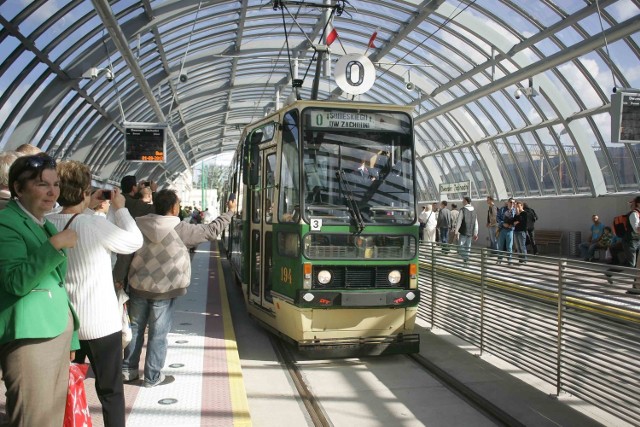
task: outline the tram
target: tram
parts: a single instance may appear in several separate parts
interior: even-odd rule
[[[242,286],[248,313],[272,331],[295,343],[301,351],[323,356],[368,355],[418,352],[420,336],[412,333],[420,297],[418,286],[418,230],[415,199],[415,164],[412,107],[350,102],[299,100],[245,128],[233,159],[221,201],[236,197],[238,210],[223,238],[226,251],[237,280]]]

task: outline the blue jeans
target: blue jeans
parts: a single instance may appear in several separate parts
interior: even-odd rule
[[[440,242],[445,244],[448,243],[449,227],[442,227],[438,230],[440,230]]]
[[[490,244],[491,249],[495,251],[496,250],[498,249],[498,243],[497,230],[498,230],[497,226],[489,226],[488,229]]]
[[[467,263],[470,255],[470,249],[473,237],[474,236],[468,236],[460,234],[459,236],[459,240],[458,253],[462,258],[465,263]]]
[[[508,253],[508,260],[510,263],[512,258],[513,236],[513,229],[508,229],[502,228],[499,235],[498,242],[498,250],[503,251]],[[502,253],[498,253],[498,261],[501,261],[502,257]]]
[[[132,294],[129,301],[129,314],[131,323],[132,339],[130,343],[124,350],[123,372],[138,371],[141,352],[143,346],[145,329],[148,323],[149,328],[144,370],[144,381],[148,384],[155,384],[160,378],[160,372],[165,363],[167,350],[167,336],[172,327],[172,320],[176,298],[164,300],[154,300],[142,298]]]
[[[520,262],[527,262],[527,249],[526,245],[527,231],[514,231],[514,237],[516,242],[516,246],[520,254],[519,256]]]

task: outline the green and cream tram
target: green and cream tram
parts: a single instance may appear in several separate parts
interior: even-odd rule
[[[224,242],[234,271],[242,285],[249,313],[278,334],[296,342],[300,349],[328,355],[418,352],[419,338],[412,332],[420,295],[418,288],[418,226],[416,220],[413,124],[410,107],[348,102],[297,101],[247,127],[235,155],[225,190],[225,198],[237,197],[238,211],[225,236]]]

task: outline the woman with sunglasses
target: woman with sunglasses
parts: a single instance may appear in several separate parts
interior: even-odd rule
[[[111,269],[111,252],[130,255],[143,245],[143,236],[125,205],[125,198],[117,188],[111,192],[100,190],[91,195],[91,175],[89,167],[79,161],[65,161],[58,164],[57,170],[60,181],[60,196],[57,202],[63,207],[60,212],[47,215],[48,219],[60,230],[67,227],[76,231],[78,235],[77,245],[68,251],[69,258],[66,285],[69,296],[80,320],[79,336],[81,349],[75,362],[83,363],[85,353],[89,358],[95,377],[95,388],[102,407],[104,427],[125,427],[125,404],[122,373],[122,324],[118,300],[114,287]],[[104,193],[111,195],[111,205],[106,218],[88,209],[99,205],[105,200]]]
[[[54,207],[60,191],[55,160],[44,154],[18,158],[9,169],[9,186],[12,199],[0,213],[0,364],[6,389],[7,414],[11,426],[50,426],[60,427],[63,423],[69,376],[69,361],[72,338],[79,325],[76,315],[69,301],[64,285],[67,266],[66,249],[76,245],[77,235],[72,229],[58,232],[53,224],[45,219],[45,214]]]

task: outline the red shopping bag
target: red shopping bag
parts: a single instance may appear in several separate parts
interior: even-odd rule
[[[63,427],[92,427],[91,417],[90,416],[84,384],[84,380],[88,370],[89,364],[81,364],[71,363],[70,368],[69,382]]]

